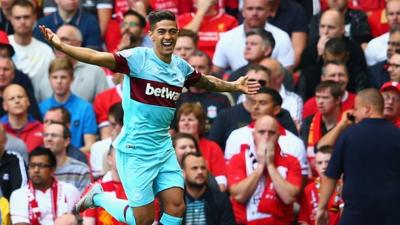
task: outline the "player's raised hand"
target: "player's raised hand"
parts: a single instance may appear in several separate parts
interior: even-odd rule
[[[43,25],[39,25],[39,28],[42,33],[47,41],[57,49],[60,49],[61,43],[61,41],[57,35],[52,31],[48,28]]]
[[[240,91],[244,92],[242,93],[253,95],[251,94],[256,94],[261,87],[258,81],[256,80],[248,80],[248,76],[244,76],[239,78],[235,81],[235,83]]]

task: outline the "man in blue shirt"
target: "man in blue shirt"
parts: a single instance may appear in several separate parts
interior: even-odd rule
[[[168,11],[157,11],[149,14],[150,28],[149,34],[154,44],[154,49],[140,47],[115,53],[98,52],[90,49],[75,47],[62,43],[58,37],[49,29],[43,26],[40,27],[46,39],[57,49],[79,60],[105,67],[125,74],[123,89],[124,126],[120,134],[113,143],[116,148],[117,169],[126,193],[128,200],[115,199],[115,197],[104,192],[99,185],[95,185],[82,199],[77,205],[77,210],[82,211],[90,207],[100,206],[104,208],[119,221],[130,224],[151,224],[154,219],[154,196],[158,196],[164,212],[159,221],[165,225],[180,225],[185,209],[183,197],[183,188],[184,182],[182,172],[176,158],[168,130],[175,111],[176,102],[180,95],[183,86],[189,87],[193,85],[213,91],[240,91],[250,94],[255,94],[259,88],[259,84],[255,81],[250,83],[245,76],[234,82],[226,82],[212,76],[202,74],[194,70],[187,62],[175,55],[172,55],[178,34],[178,30],[174,14]]]

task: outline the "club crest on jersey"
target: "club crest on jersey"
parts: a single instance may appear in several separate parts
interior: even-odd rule
[[[146,85],[145,94],[151,96],[151,95],[175,101],[177,101],[180,95],[180,93],[169,89],[168,87],[157,88],[150,85],[152,84],[148,83]]]

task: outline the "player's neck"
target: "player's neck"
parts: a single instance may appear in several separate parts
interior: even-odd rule
[[[168,64],[171,63],[172,54],[164,55],[162,54],[154,48],[154,51],[157,57],[162,61]]]

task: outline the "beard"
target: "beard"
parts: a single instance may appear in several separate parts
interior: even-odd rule
[[[204,181],[200,183],[188,180],[186,182],[186,186],[187,186],[194,189],[201,189],[206,186],[207,181],[205,179]]]

